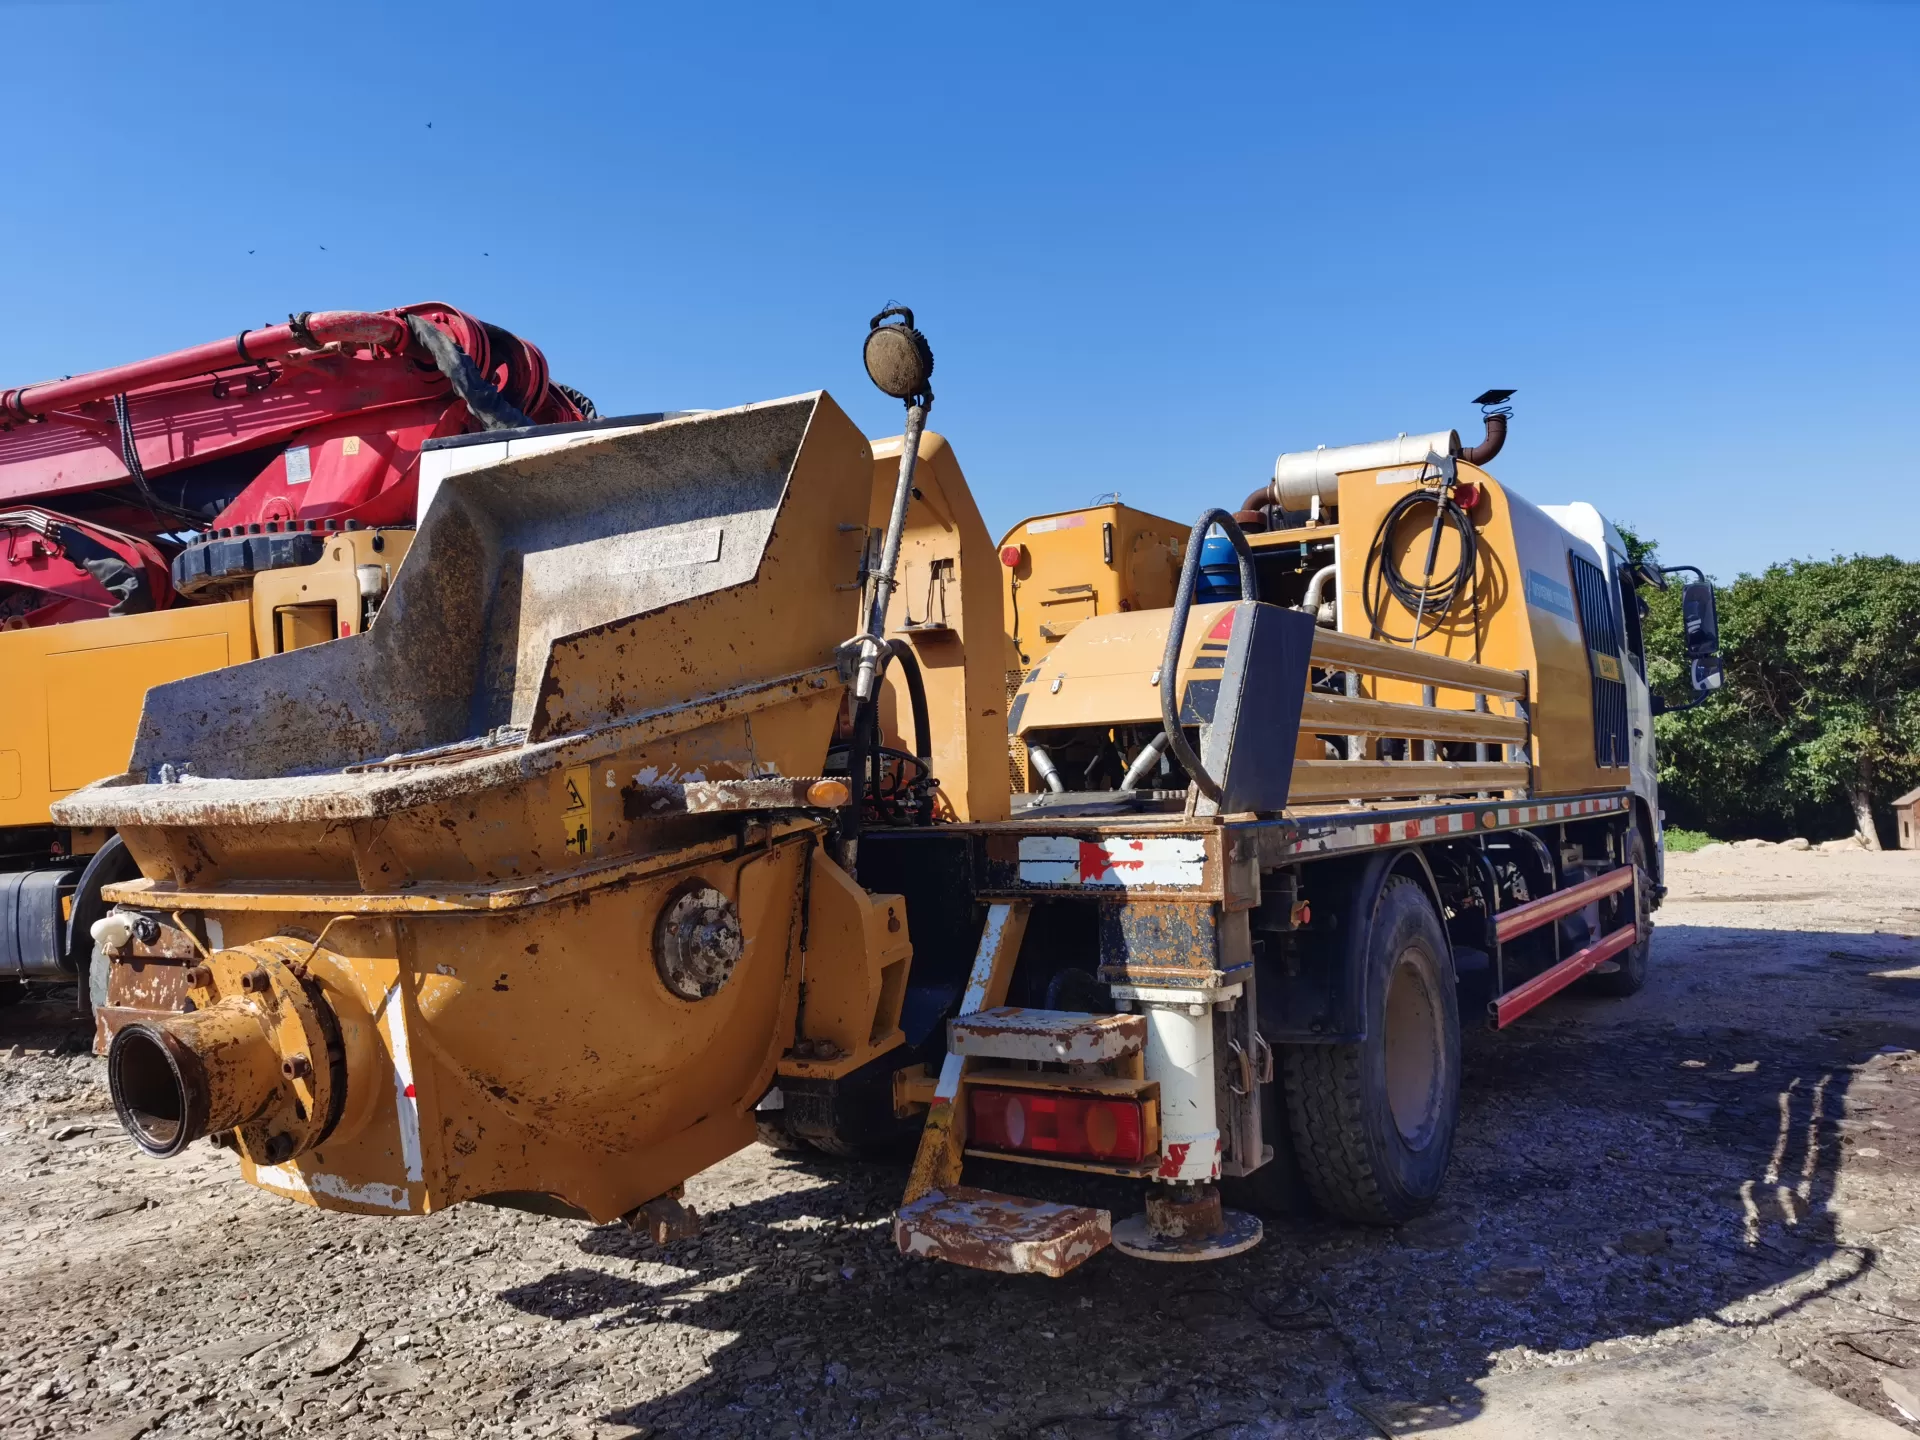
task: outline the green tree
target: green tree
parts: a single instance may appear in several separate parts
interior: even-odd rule
[[[1663,789],[1702,829],[1782,831],[1843,816],[1865,845],[1880,848],[1877,818],[1920,773],[1920,564],[1890,557],[1857,556],[1827,561],[1789,561],[1717,589],[1726,687],[1699,709],[1663,716],[1657,724]],[[1676,705],[1688,699],[1680,642],[1678,586],[1648,596],[1648,678],[1654,689]],[[1629,550],[1658,563],[1653,544],[1628,535]]]

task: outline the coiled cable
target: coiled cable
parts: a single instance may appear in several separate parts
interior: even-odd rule
[[[1414,646],[1441,628],[1464,595],[1472,600],[1475,615],[1474,636],[1475,660],[1480,656],[1479,604],[1477,583],[1478,537],[1468,512],[1454,497],[1450,486],[1437,489],[1419,488],[1401,497],[1385,514],[1368,553],[1362,581],[1363,599],[1373,638]],[[1424,506],[1434,508],[1423,576],[1417,580],[1406,574],[1391,547],[1392,537],[1403,520]],[[1447,524],[1454,528],[1460,545],[1457,560],[1447,574],[1435,576],[1440,535]],[[1415,617],[1411,634],[1394,634],[1386,628],[1386,599],[1390,595]]]

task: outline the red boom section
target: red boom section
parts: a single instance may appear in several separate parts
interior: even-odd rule
[[[340,525],[412,522],[420,448],[427,438],[474,431],[516,415],[537,424],[586,418],[572,394],[552,383],[538,347],[447,305],[429,303],[378,312],[308,312],[278,324],[132,364],[0,391],[0,625],[43,624],[171,604],[165,562],[191,534],[246,534]],[[99,553],[103,548],[127,563],[125,575]]]

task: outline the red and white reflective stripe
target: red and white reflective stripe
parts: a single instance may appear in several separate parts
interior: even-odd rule
[[[1054,836],[1024,836],[1019,841],[1019,877],[1022,884],[1113,889],[1196,888],[1204,884],[1206,842],[1198,836],[1117,837],[1101,842]]]
[[[1406,819],[1376,820],[1355,817],[1352,821],[1302,837],[1289,847],[1289,854],[1316,854],[1349,849],[1368,848],[1494,829],[1531,825],[1626,809],[1631,801],[1621,797],[1516,806],[1496,803],[1436,815]],[[1315,826],[1325,822],[1309,821]]]

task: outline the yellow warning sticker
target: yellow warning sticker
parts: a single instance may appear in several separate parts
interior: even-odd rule
[[[1600,678],[1620,684],[1623,679],[1621,667],[1616,657],[1599,650],[1589,650],[1594,673]]]
[[[342,456],[355,456],[359,454],[361,449],[361,439],[357,436],[347,436],[342,439],[341,452]]]
[[[565,849],[570,853],[582,856],[589,854],[593,847],[591,766],[576,766],[565,770],[563,784],[563,824]]]

